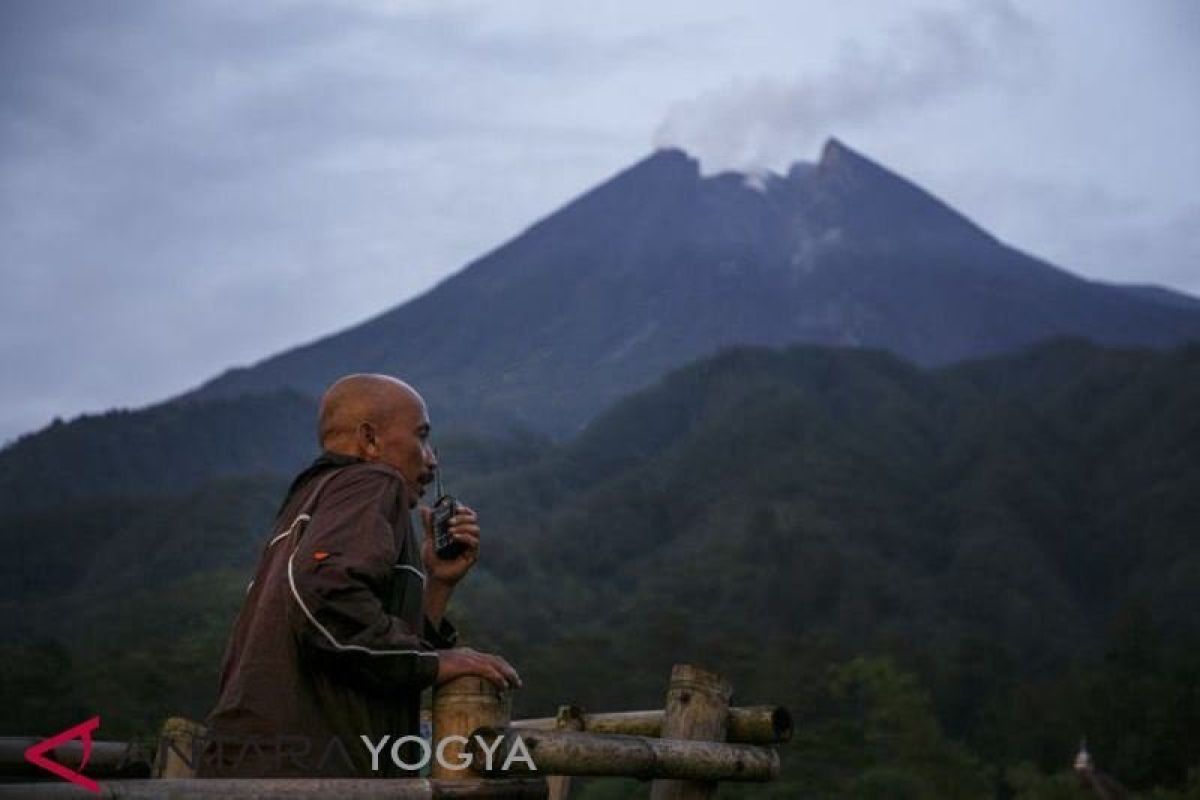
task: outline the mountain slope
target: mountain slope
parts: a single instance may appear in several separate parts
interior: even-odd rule
[[[0,452],[0,515],[35,511],[86,498],[128,498],[180,492],[212,478],[227,475],[250,475],[287,471],[304,462],[316,450],[315,400],[290,389],[250,397],[218,400],[188,406],[161,404],[137,411],[113,411],[98,415],[86,415],[67,423],[57,422],[37,433],[24,436]]]
[[[1015,348],[1050,335],[1077,335],[1103,343],[1163,346],[1200,336],[1200,311],[1161,294],[1088,282],[1005,246],[943,203],[833,139],[817,164],[796,164],[785,176],[700,175],[698,163],[679,150],[661,150],[554,213],[423,296],[342,333],[216,378],[187,398],[230,397],[288,386],[313,394],[348,370],[386,371],[407,376],[427,393],[444,420],[482,425],[514,425],[561,435],[577,429],[600,409],[679,364],[731,344],[781,345],[797,341],[882,347],[922,364],[937,364]]]
[[[1005,246],[941,201],[833,140],[816,164],[797,163],[784,175],[700,174],[697,163],[679,150],[661,150],[564,207],[424,295],[341,333],[219,377],[187,396],[145,409],[85,417],[23,437],[0,452],[0,514],[37,511],[71,498],[182,492],[212,478],[290,469],[310,455],[314,397],[333,379],[352,370],[384,371],[407,377],[427,395],[437,430],[465,430],[503,438],[515,429],[568,437],[607,406],[682,364],[736,343],[781,346],[799,342],[878,347],[925,365],[1011,350],[1046,337],[1069,334],[1104,343],[1164,346],[1200,336],[1200,300],[1151,287],[1120,287],[1085,281]]]

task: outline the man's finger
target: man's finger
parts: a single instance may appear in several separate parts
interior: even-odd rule
[[[493,654],[476,653],[481,662],[479,672],[480,676],[492,682],[500,688],[519,688],[522,684],[519,676],[509,663],[501,657]]]
[[[511,688],[507,677],[494,667],[489,668],[488,673],[485,677],[491,682],[501,689],[506,689]]]
[[[492,656],[496,662],[497,668],[516,686],[521,686],[521,677],[508,661],[504,661],[504,656]]]
[[[512,685],[518,687],[522,685],[518,672],[502,658],[498,658],[501,667],[501,671]]]
[[[423,506],[419,506],[419,510],[426,538],[433,538],[432,511],[428,506]]]
[[[466,547],[467,551],[477,555],[480,548],[479,538],[464,534],[456,534],[452,536],[453,540],[460,543]]]

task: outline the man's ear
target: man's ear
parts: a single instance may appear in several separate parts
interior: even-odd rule
[[[372,423],[365,421],[359,424],[357,431],[357,442],[360,452],[363,457],[372,458],[378,457],[379,451],[379,446],[376,431]]]

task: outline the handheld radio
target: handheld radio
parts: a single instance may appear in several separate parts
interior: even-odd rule
[[[436,556],[441,559],[450,560],[458,557],[466,548],[464,544],[453,539],[449,531],[450,521],[459,508],[456,498],[443,492],[440,462],[435,473],[435,487],[438,497],[432,508],[432,522],[434,537],[434,548]]]

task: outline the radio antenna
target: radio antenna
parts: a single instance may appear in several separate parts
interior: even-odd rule
[[[441,463],[437,448],[433,446],[433,451],[437,465],[435,469],[435,485],[436,499],[440,499],[443,495],[442,476]]]

